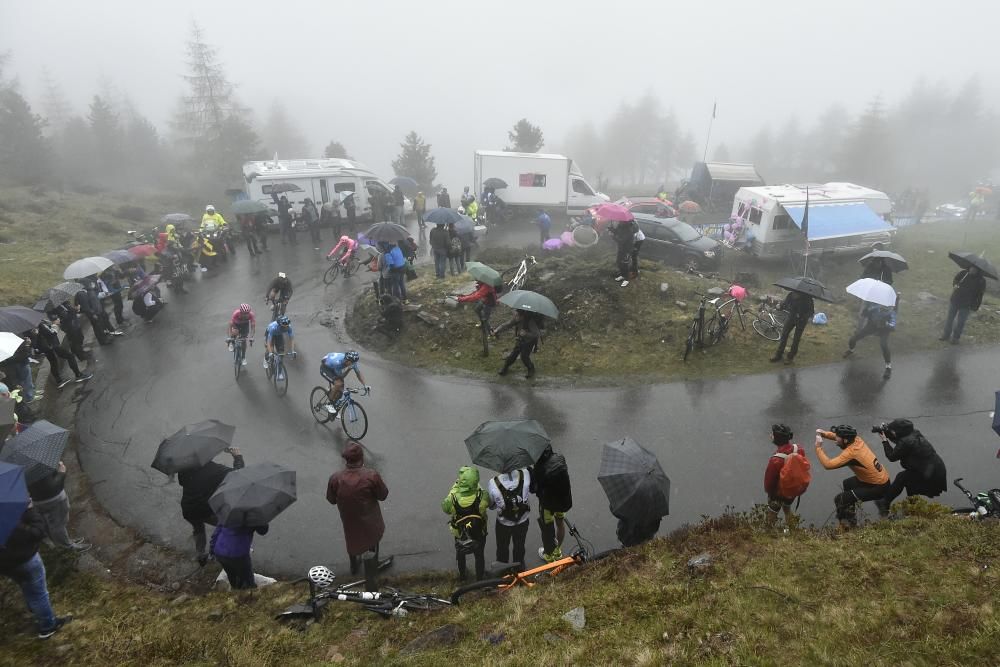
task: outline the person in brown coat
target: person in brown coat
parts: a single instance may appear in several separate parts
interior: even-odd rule
[[[356,574],[363,554],[374,553],[365,558],[366,568],[369,562],[373,563],[377,571],[379,543],[383,536],[385,529],[379,503],[387,498],[389,490],[378,472],[364,466],[363,449],[359,443],[351,441],[342,455],[346,463],[346,468],[333,474],[329,479],[326,497],[329,503],[337,506],[342,520],[351,573]]]

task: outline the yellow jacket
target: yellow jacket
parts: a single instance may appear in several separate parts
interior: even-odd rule
[[[213,216],[206,213],[203,217],[200,228],[203,230],[205,228],[206,224],[213,223],[220,228],[225,226],[228,224],[220,213],[216,212]]]

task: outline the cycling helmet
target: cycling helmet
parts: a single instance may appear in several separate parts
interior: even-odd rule
[[[309,569],[308,576],[309,580],[318,588],[325,588],[333,584],[335,576],[333,572],[328,568],[324,566],[315,566]]]
[[[775,444],[782,445],[786,444],[793,438],[793,433],[789,426],[782,424],[774,424],[772,427],[772,434]]]
[[[280,278],[287,278],[286,273],[282,272],[278,272],[277,277]]]
[[[847,425],[835,425],[837,426],[832,426],[830,430],[837,436],[843,439],[849,445],[854,440],[857,435],[857,431],[853,426]]]
[[[345,358],[353,362],[357,362],[360,358],[360,354],[356,351],[352,351],[345,352]]]
[[[242,313],[247,314],[251,312],[251,307],[249,304],[243,303],[239,305],[239,311]]]
[[[290,324],[290,317],[283,315],[279,317],[276,320],[280,327],[288,327]]]
[[[350,237],[345,235],[343,236],[341,236],[340,241],[345,243],[350,241]]]
[[[457,212],[461,215],[465,215],[466,213],[466,209],[463,207],[459,207],[457,210]]]

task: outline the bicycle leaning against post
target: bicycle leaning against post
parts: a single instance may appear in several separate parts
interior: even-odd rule
[[[334,413],[327,410],[330,403],[328,387],[317,386],[312,389],[310,396],[310,409],[317,422],[323,424],[339,417],[344,432],[351,440],[360,440],[367,434],[368,426],[368,420],[367,415],[362,405],[353,399],[354,394],[365,396],[369,395],[369,390],[349,387],[344,387],[342,395]]]

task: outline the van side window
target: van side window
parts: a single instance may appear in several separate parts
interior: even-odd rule
[[[593,196],[595,192],[593,192],[585,181],[578,179],[573,179],[573,191],[579,194]]]
[[[351,182],[343,182],[339,183],[334,183],[334,192],[338,193],[347,191],[351,191],[353,192],[356,188],[355,184]]]
[[[754,207],[750,207],[749,222],[752,224],[759,225],[761,222],[763,212],[760,208]]]
[[[772,229],[777,230],[782,230],[792,228],[793,224],[791,217],[786,214],[779,214],[774,217]]]
[[[748,207],[746,203],[742,202],[739,202],[737,212],[737,216],[741,218],[745,218],[746,216]]]

